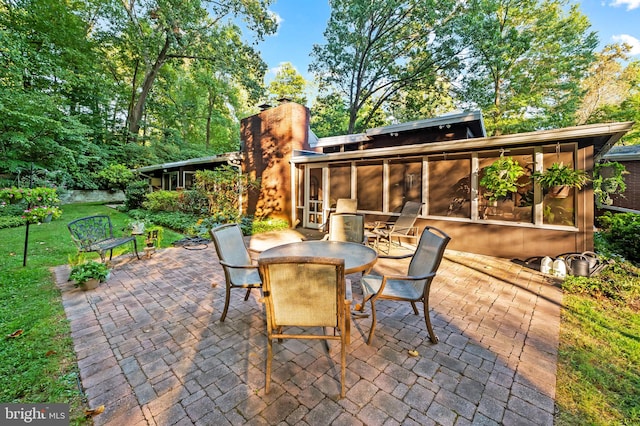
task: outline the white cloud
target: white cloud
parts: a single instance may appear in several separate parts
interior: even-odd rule
[[[622,6],[626,5],[627,10],[632,10],[637,8],[640,7],[640,0],[614,0],[609,3],[609,5],[615,7]]]
[[[613,41],[617,43],[625,43],[631,46],[631,49],[629,53],[631,56],[640,55],[640,40],[632,36],[625,34],[620,35],[616,35],[612,37]]]

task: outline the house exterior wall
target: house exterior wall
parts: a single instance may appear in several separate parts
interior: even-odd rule
[[[292,181],[290,160],[294,150],[309,150],[308,140],[309,114],[307,107],[292,102],[288,102],[241,120],[241,140],[243,141],[241,149],[245,157],[242,165],[244,173],[248,173],[252,179],[260,179],[259,189],[249,192],[246,213],[260,218],[267,217],[287,220],[291,225],[292,221]]]
[[[592,186],[588,185],[580,190],[573,189],[570,198],[555,203],[546,192],[526,179],[522,192],[503,202],[502,213],[487,213],[487,207],[478,184],[483,168],[500,155],[514,156],[530,173],[543,170],[553,162],[570,162],[576,168],[591,173],[594,165],[594,143],[602,144],[626,132],[632,124],[596,125],[497,137],[414,143],[431,139],[430,129],[423,129],[424,135],[419,137],[412,129],[406,136],[413,144],[407,145],[402,133],[392,136],[399,141],[396,148],[346,150],[332,153],[300,153],[293,155],[294,150],[312,151],[308,144],[309,114],[307,108],[294,103],[287,103],[242,120],[241,131],[244,171],[261,180],[260,189],[249,195],[248,215],[286,219],[291,224],[297,220],[314,228],[322,225],[337,198],[358,198],[358,212],[365,213],[367,221],[392,221],[405,201],[416,198],[425,203],[425,208],[417,222],[418,226],[436,226],[453,237],[449,247],[453,249],[508,258],[522,259],[593,250],[594,203]],[[315,196],[313,182],[321,185],[321,191]],[[386,144],[386,136],[382,135],[382,145]]]

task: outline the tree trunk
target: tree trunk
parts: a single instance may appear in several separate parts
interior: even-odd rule
[[[167,59],[167,53],[170,47],[171,43],[169,35],[167,35],[162,49],[159,53],[154,64],[148,72],[146,73],[140,94],[131,111],[128,122],[128,136],[130,141],[134,141],[139,133],[140,127],[140,123],[143,113],[146,100],[157,77],[159,70],[166,61]]]

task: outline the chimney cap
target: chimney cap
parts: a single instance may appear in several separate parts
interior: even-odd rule
[[[284,104],[282,103],[287,103],[292,101],[292,99],[287,97],[281,97],[283,98],[279,98],[278,101],[279,103]]]
[[[264,111],[272,107],[271,106],[271,105],[267,103],[264,103],[258,106],[260,110],[260,111]]]

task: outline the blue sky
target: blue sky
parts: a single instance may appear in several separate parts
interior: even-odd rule
[[[270,70],[266,77],[268,81],[272,79],[279,64],[289,62],[308,80],[313,79],[308,73],[308,66],[311,61],[310,55],[313,44],[324,44],[323,33],[330,15],[329,0],[277,0],[269,9],[278,16],[280,23],[278,33],[265,39],[258,47]],[[640,59],[640,0],[593,0],[579,2],[582,12],[591,20],[592,30],[597,31],[602,47],[607,44],[624,41],[634,46],[632,53],[634,59]]]

